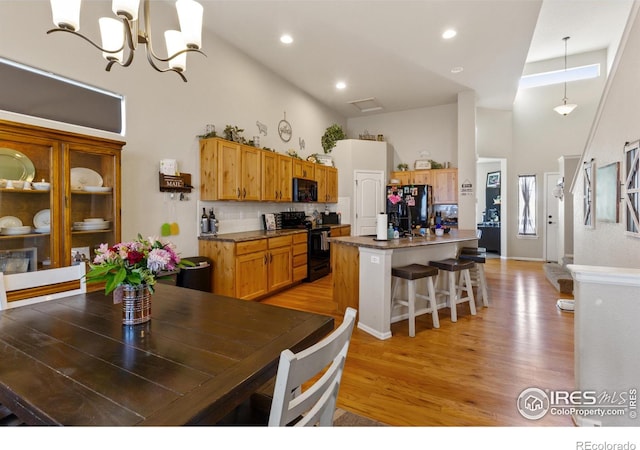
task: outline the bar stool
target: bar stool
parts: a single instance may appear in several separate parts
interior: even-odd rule
[[[451,258],[442,260],[430,261],[429,265],[439,270],[439,273],[446,273],[448,290],[439,290],[438,292],[446,296],[451,312],[451,322],[457,322],[457,316],[456,305],[460,303],[469,302],[470,310],[472,315],[476,315],[475,301],[471,284],[470,271],[474,266],[474,262]],[[458,271],[463,279],[457,287],[456,275]],[[462,290],[466,291],[467,297],[462,297]]]
[[[472,285],[478,288],[477,300],[482,302],[483,306],[488,307],[488,302],[487,283],[484,269],[484,265],[486,261],[486,253],[482,251],[484,249],[472,247],[463,247],[459,256],[459,259],[472,261],[476,264],[474,265],[476,277],[472,277]]]
[[[433,328],[439,328],[439,320],[438,316],[435,289],[433,278],[439,274],[436,268],[418,264],[411,264],[406,266],[392,268],[392,278],[393,276],[391,303],[391,313],[396,304],[402,305],[408,307],[409,337],[415,337],[415,316],[423,314],[432,313]],[[404,299],[396,297],[396,291],[401,280],[407,280],[408,290],[408,299]],[[427,283],[428,295],[421,294],[416,292],[416,281],[423,278],[427,278]],[[427,301],[426,307],[416,311],[415,305],[416,297]]]

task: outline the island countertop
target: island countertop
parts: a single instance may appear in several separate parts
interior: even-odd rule
[[[339,312],[354,306],[358,311],[358,328],[380,339],[387,339],[391,337],[390,322],[402,319],[404,311],[391,310],[392,267],[416,263],[426,265],[431,261],[449,258],[455,258],[463,247],[476,247],[478,240],[475,230],[452,230],[448,234],[437,236],[392,239],[385,241],[376,241],[373,236],[355,236],[330,238],[333,275],[333,297]]]
[[[360,247],[376,249],[399,249],[426,246],[427,245],[447,244],[473,240],[478,239],[475,230],[457,230],[453,229],[449,232],[440,237],[433,234],[427,237],[414,237],[412,240],[407,237],[390,239],[381,241],[376,240],[374,236],[347,236],[343,237],[329,238],[331,243]]]

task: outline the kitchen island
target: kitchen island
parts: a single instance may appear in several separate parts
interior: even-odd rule
[[[475,230],[453,230],[440,237],[436,236],[392,239],[385,241],[377,241],[371,236],[357,236],[330,238],[333,275],[333,295],[338,307],[338,313],[342,314],[349,306],[358,309],[358,327],[380,339],[387,339],[391,337],[390,325],[392,321],[391,312],[391,270],[393,266],[400,266],[413,263],[418,263],[427,265],[430,261],[456,257],[461,247],[477,247],[478,238]]]

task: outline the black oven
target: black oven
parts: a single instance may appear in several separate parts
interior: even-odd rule
[[[329,274],[330,270],[330,247],[329,240],[331,231],[329,227],[317,227],[309,230],[308,243],[308,276],[306,281],[314,281]]]

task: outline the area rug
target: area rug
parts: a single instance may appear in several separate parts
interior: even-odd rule
[[[337,407],[334,417],[334,421],[333,426],[338,427],[383,427],[389,425],[374,420],[367,417],[361,416],[351,412],[338,408]]]

